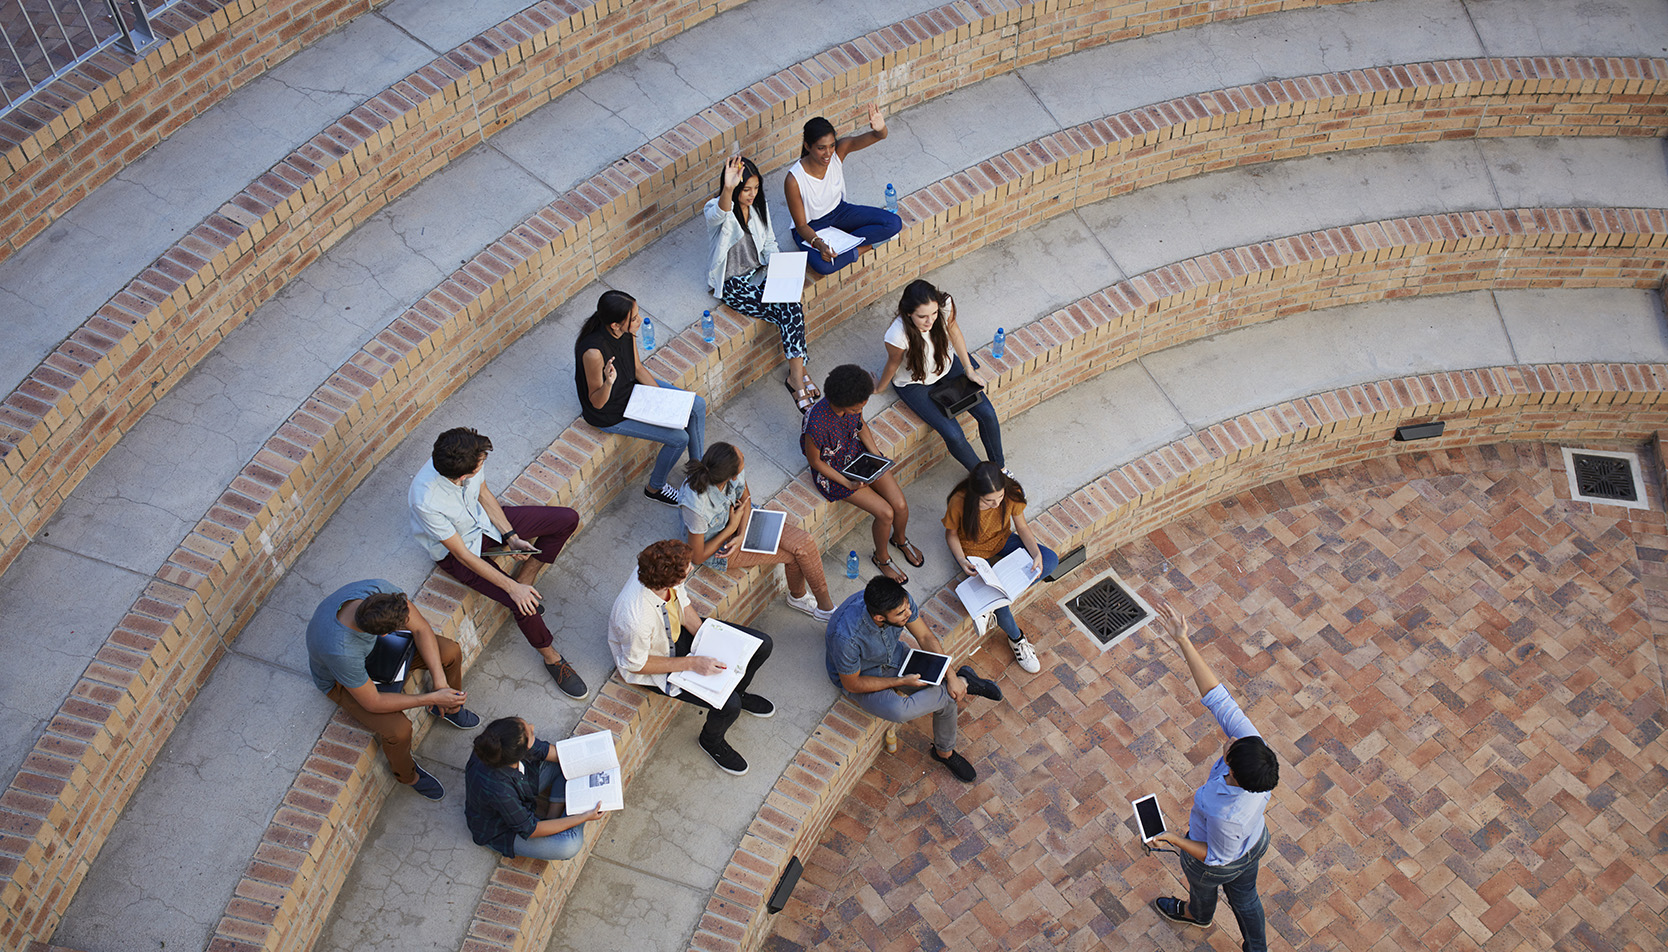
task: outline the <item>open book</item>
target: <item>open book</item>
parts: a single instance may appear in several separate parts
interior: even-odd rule
[[[1007,607],[1040,576],[1033,572],[1033,558],[1024,548],[1019,548],[993,565],[978,557],[969,557],[968,561],[973,565],[979,575],[964,579],[955,590],[974,621],[979,632],[982,636],[988,627],[990,614],[999,608]]]
[[[692,671],[678,671],[668,675],[668,682],[699,697],[715,708],[721,708],[744,676],[746,667],[763,641],[717,619],[707,618],[697,631],[691,645],[690,655],[713,657],[726,666],[714,675],[699,675]]]
[[[640,384],[635,383],[624,414],[628,419],[673,429],[683,429],[688,425],[696,395],[691,391]]]
[[[566,811],[569,816],[583,814],[599,804],[605,812],[623,809],[623,781],[612,732],[604,730],[565,739],[554,744],[566,782],[565,791]]]

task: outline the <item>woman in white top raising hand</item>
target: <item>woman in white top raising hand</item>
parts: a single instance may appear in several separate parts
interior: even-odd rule
[[[850,264],[867,248],[896,236],[901,230],[901,218],[882,208],[847,203],[843,161],[849,155],[887,137],[885,120],[877,106],[869,106],[870,131],[841,139],[830,121],[818,115],[804,125],[801,159],[789,169],[784,184],[786,203],[794,222],[793,237],[798,249],[807,251],[810,268],[826,276]],[[862,239],[861,245],[837,255],[815,232],[826,227],[834,227]]]

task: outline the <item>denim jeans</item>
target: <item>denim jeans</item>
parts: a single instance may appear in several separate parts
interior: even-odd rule
[[[1268,848],[1270,836],[1266,826],[1262,836],[1257,844],[1241,858],[1223,866],[1209,866],[1182,852],[1180,858],[1182,869],[1189,885],[1188,915],[1199,922],[1208,923],[1214,915],[1218,886],[1224,892],[1242,933],[1242,949],[1246,952],[1267,952],[1264,910],[1256,889],[1260,860]]]
[[[881,208],[851,204],[842,200],[833,212],[807,223],[814,230],[832,226],[862,239],[865,243],[835,257],[832,261],[824,261],[820,252],[811,248],[795,230],[792,237],[798,249],[808,252],[807,263],[812,270],[824,275],[831,274],[851,264],[865,248],[888,240],[900,233],[902,225],[900,217]]]
[[[929,385],[923,384],[911,384],[901,387],[893,384],[901,400],[925,423],[940,434],[952,457],[970,472],[980,461],[970,445],[957,419],[948,415],[931,397]],[[989,461],[1001,466],[1006,466],[1001,440],[1000,425],[994,407],[986,395],[980,394],[978,400],[969,411],[978,425],[980,437]],[[953,357],[947,376],[952,376],[964,372],[959,356]]]
[[[583,823],[558,833],[542,837],[528,838],[518,835],[514,839],[513,849],[515,857],[525,857],[549,861],[561,861],[570,859],[577,855],[583,846]],[[538,785],[539,792],[544,795],[555,794],[551,799],[559,801],[564,799],[565,781],[558,763],[548,762],[540,763]]]
[[[656,459],[649,478],[649,488],[658,489],[666,484],[666,477],[687,447],[690,460],[699,459],[704,453],[705,400],[697,393],[688,425],[682,430],[652,425],[629,419],[625,419],[615,425],[600,428],[603,432],[648,440],[665,444]],[[660,380],[662,386],[671,387],[668,382]]]
[[[933,714],[934,747],[940,752],[946,754],[954,751],[957,741],[957,722],[958,704],[943,684],[927,687],[907,695],[901,695],[892,689],[863,693],[854,693],[841,688],[841,692],[858,707],[872,715],[891,722],[904,723],[927,714]]]
[[[1023,637],[1010,607],[1005,606],[995,610],[994,616],[997,623],[1011,641],[1018,641]],[[1039,543],[1038,547],[1043,561],[1043,577],[1051,574],[1058,566],[1058,556],[1053,550]],[[1024,547],[1018,535],[1011,533],[1003,548],[992,561],[993,563]]]

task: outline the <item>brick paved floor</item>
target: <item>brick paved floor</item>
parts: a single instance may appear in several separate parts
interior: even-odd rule
[[[1259,878],[1275,949],[1659,950],[1668,946],[1668,759],[1660,646],[1667,547],[1662,514],[1570,503],[1556,448],[1512,446],[1384,461],[1266,486],[1221,503],[1116,552],[1109,561],[1124,577],[1188,605],[1196,642],[1282,757],[1282,780],[1267,814],[1275,838]],[[1178,930],[1149,909],[1154,896],[1184,893],[1174,856],[1145,856],[1128,818],[1131,797],[1154,791],[1177,824],[1222,743],[1173,647],[1140,632],[1104,656],[1093,652],[1051,603],[1023,612],[1021,621],[1046,650],[1042,674],[1003,673],[1009,704],[973,701],[962,746],[982,775],[967,787],[927,759],[927,721],[903,727],[898,755],[880,755],[826,832],[767,950],[1239,949],[1240,935],[1224,903],[1210,931]],[[1081,569],[1059,597],[1091,577]]]

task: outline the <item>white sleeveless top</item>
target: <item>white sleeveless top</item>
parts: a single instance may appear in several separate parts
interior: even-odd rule
[[[828,168],[823,178],[819,180],[805,172],[801,162],[796,162],[786,173],[797,181],[808,221],[819,219],[833,212],[844,198],[846,193],[842,162],[837,152],[830,159]]]

